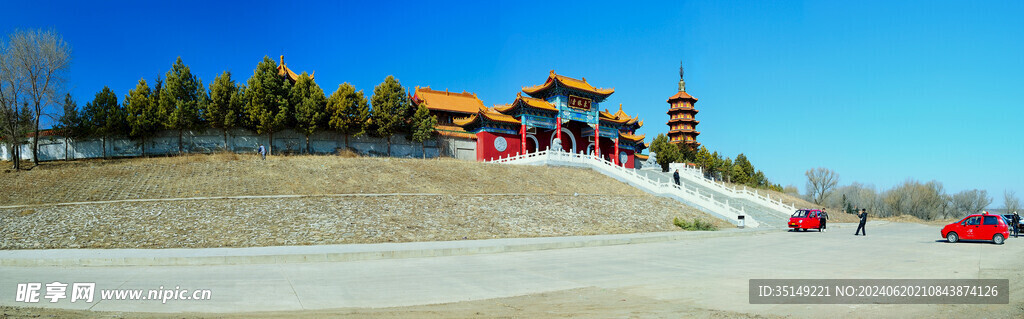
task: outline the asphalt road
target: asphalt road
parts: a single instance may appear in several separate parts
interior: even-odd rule
[[[939,227],[914,224],[870,222],[867,236],[853,236],[853,224],[834,224],[828,232],[779,232],[728,237],[692,239],[656,243],[460,256],[359,261],[282,264],[195,266],[45,267],[0,267],[0,306],[49,307],[103,311],[178,312],[236,312],[395,307],[500,298],[582,288],[601,288],[703,308],[757,314],[811,317],[824,314],[859,317],[896,317],[915,316],[970,317],[979,310],[991,317],[1024,317],[1021,262],[1024,258],[1024,239],[1009,238],[1003,246],[984,243],[948,243],[939,238]],[[847,279],[914,279],[979,278],[1010,279],[1010,305],[757,305],[748,303],[748,279],[783,279],[788,278]],[[14,302],[17,284],[32,282],[49,283],[55,281],[66,283],[96,282],[96,289],[151,289],[177,287],[184,289],[211,289],[211,300],[125,301],[109,300],[71,303],[66,299],[54,304],[45,299],[33,304]]]

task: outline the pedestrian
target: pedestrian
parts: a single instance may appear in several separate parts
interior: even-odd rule
[[[1019,214],[1015,211],[1013,214],[1012,222],[1012,226],[1014,230],[1014,238],[1017,238],[1019,234],[1020,230],[1020,225],[1021,219]]]
[[[828,215],[824,207],[823,207],[818,217],[819,217],[819,221],[822,233],[827,231],[827,223]]]
[[[258,148],[257,151],[260,156],[261,156],[262,160],[265,160],[266,158],[266,149],[262,143],[260,143]]]
[[[860,219],[858,227],[855,233],[855,235],[860,235],[863,231],[863,236],[866,236],[866,231],[865,226],[867,219],[867,214],[866,209],[861,209],[861,213],[857,215]]]
[[[680,185],[680,176],[679,171],[677,168],[673,174],[673,178],[676,185]]]

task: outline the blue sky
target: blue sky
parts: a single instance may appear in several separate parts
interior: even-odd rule
[[[604,106],[610,109],[622,102],[625,111],[643,117],[648,141],[667,130],[666,99],[676,92],[680,60],[686,67],[687,91],[698,98],[699,142],[730,157],[744,152],[772,181],[804,189],[804,170],[822,165],[840,173],[842,185],[857,181],[885,190],[909,178],[942,181],[949,193],[972,188],[987,189],[1000,207],[1003,189],[1015,189],[1024,197],[1024,146],[1020,141],[1024,94],[1024,2],[1018,1],[729,1],[605,2],[509,1],[429,2],[255,1],[103,1],[99,4],[74,1],[21,1],[7,4],[0,31],[7,33],[17,28],[54,28],[64,35],[75,51],[68,88],[81,106],[106,84],[121,97],[143,77],[148,81],[165,72],[179,55],[208,86],[219,72],[230,69],[238,80],[246,80],[262,57],[285,55],[285,62],[297,71],[316,71],[316,80],[328,94],[345,81],[368,93],[390,73],[406,85],[475,92],[488,105],[512,102],[520,87],[541,84],[550,70],[572,77],[583,77],[596,86],[617,89]]]

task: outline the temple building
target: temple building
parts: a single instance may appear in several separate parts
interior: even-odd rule
[[[460,126],[454,124],[455,119],[469,116],[477,113],[482,109],[486,108],[481,100],[477,97],[475,93],[468,93],[464,91],[460,93],[433,90],[429,87],[421,88],[417,86],[411,94],[410,99],[414,105],[425,105],[429,110],[431,115],[437,117],[437,124],[435,128],[439,135],[443,136],[474,139],[475,135],[468,132]]]
[[[279,76],[287,79],[294,83],[298,80],[299,75],[286,66],[283,60],[283,54],[280,57],[280,62],[277,67],[277,72]],[[315,71],[309,74],[309,79],[314,79]]]
[[[680,78],[678,92],[667,100],[670,106],[667,113],[670,118],[667,124],[669,127],[668,137],[670,143],[677,144],[681,143],[696,148],[701,145],[697,141],[697,136],[701,133],[695,129],[699,122],[695,118],[699,110],[693,108],[698,99],[690,95],[685,90],[685,82],[683,79],[684,72],[682,66],[680,66]]]
[[[634,134],[644,123],[636,117],[627,115],[620,104],[617,112],[602,111],[598,108],[615,90],[597,88],[588,83],[585,78],[576,79],[556,74],[553,69],[543,84],[524,88],[510,104],[487,107],[472,93],[456,93],[435,91],[428,88],[416,88],[411,100],[418,105],[426,105],[433,115],[438,116],[437,132],[442,135],[475,139],[477,161],[484,161],[545,150],[559,145],[566,152],[590,154],[628,168],[634,168],[640,152],[645,149],[644,136]]]

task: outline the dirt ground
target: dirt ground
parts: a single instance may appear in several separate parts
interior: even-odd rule
[[[0,173],[0,187],[6,191],[0,195],[0,205],[19,205],[112,200],[261,195],[376,194],[407,193],[455,194],[575,194],[640,195],[644,192],[588,169],[507,165],[463,161],[451,159],[419,159],[323,156],[274,156],[262,161],[252,156],[222,153],[222,154],[106,160],[86,160],[67,162],[46,162],[27,171]]]
[[[685,304],[629,294],[615,289],[582,288],[570,290],[506,298],[491,299],[444,304],[387,308],[362,308],[281,312],[263,312],[232,314],[202,314],[192,313],[170,314],[79,311],[40,308],[0,307],[0,318],[43,318],[50,317],[73,318],[129,318],[152,319],[193,318],[401,318],[586,318],[784,318],[779,316],[766,316],[692,307]]]

